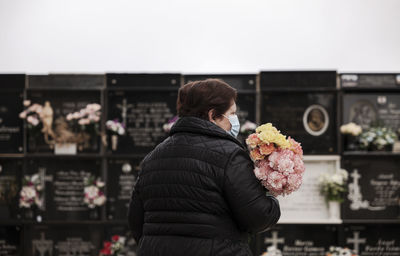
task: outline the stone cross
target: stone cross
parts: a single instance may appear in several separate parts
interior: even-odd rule
[[[278,236],[278,232],[276,231],[272,231],[272,237],[270,238],[266,237],[264,243],[269,244],[271,243],[275,248],[278,248],[278,244],[281,243],[283,244],[284,242],[284,238],[279,238]]]

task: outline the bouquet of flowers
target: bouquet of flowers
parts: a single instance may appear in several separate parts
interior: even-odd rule
[[[115,120],[108,120],[106,123],[106,128],[114,135],[124,135],[125,133],[125,126],[124,124],[119,122],[118,119],[113,119]]]
[[[37,174],[35,174],[31,176],[27,175],[24,177],[23,184],[22,188],[20,192],[19,207],[22,208],[30,208],[33,206],[42,207],[43,203],[43,201],[41,197],[41,194],[43,189],[41,183],[40,176]]]
[[[348,178],[348,174],[346,170],[342,169],[340,171],[334,174],[333,175],[329,173],[325,173],[321,176],[319,180],[320,186],[320,191],[322,195],[324,195],[327,201],[332,201],[343,202],[343,197],[344,193],[346,190],[346,182]]]
[[[85,182],[84,193],[84,203],[88,205],[88,207],[92,209],[96,207],[97,206],[101,206],[105,203],[106,199],[106,198],[103,191],[102,190],[105,184],[104,182],[100,181],[100,179],[95,179],[94,176],[88,176],[90,177],[85,177],[84,184]]]
[[[103,244],[103,249],[100,250],[100,252],[99,256],[110,255],[117,256],[123,249],[125,244],[126,238],[122,236],[114,235],[111,240],[112,241],[105,241]]]
[[[343,124],[340,128],[340,130],[342,134],[346,134],[354,136],[357,136],[361,134],[362,132],[362,127],[352,122],[349,123],[344,125]]]
[[[288,139],[277,130],[271,123],[267,123],[258,127],[255,133],[251,134],[246,140],[246,144],[250,147],[250,155],[255,164],[254,172],[257,178],[261,181],[262,185],[268,189],[274,196],[282,195],[283,196],[288,195],[298,189],[302,183],[303,174],[305,170],[303,159],[303,151],[301,145],[293,139],[289,137]]]
[[[326,256],[358,256],[348,248],[337,247],[331,246],[326,254]]]
[[[91,133],[95,133],[97,134],[99,130],[99,124],[101,113],[101,106],[96,103],[92,103],[94,104],[89,104],[84,108],[83,108],[79,111],[73,113],[69,113],[66,117],[67,121],[70,121],[79,125],[82,131],[87,131]]]

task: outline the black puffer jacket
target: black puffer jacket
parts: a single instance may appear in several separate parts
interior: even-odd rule
[[[142,163],[142,167],[138,181],[132,194],[128,215],[130,227],[139,245],[138,255],[152,256],[157,255],[167,256],[182,255],[198,256],[209,255],[251,255],[247,240],[247,233],[261,232],[277,222],[280,216],[279,202],[272,196],[266,195],[266,191],[260,184],[253,172],[253,164],[242,144],[219,127],[211,122],[193,117],[183,117],[173,126],[169,137],[146,156]]]

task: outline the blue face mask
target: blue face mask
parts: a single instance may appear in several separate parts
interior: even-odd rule
[[[240,123],[237,115],[235,114],[233,115],[229,115],[228,117],[224,115],[223,116],[227,118],[229,121],[231,125],[231,130],[229,131],[227,131],[230,135],[236,138],[238,136],[240,128]]]

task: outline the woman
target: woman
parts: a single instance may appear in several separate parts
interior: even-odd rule
[[[236,115],[236,90],[219,79],[190,82],[179,89],[177,102],[178,120],[171,129],[169,137],[146,156],[142,163],[137,183],[133,191],[128,213],[129,224],[135,238],[139,243],[138,255],[152,256],[157,255],[169,256],[174,255],[194,256],[199,255],[252,255],[248,245],[248,234],[264,231],[277,222],[280,216],[280,209],[277,199],[267,193],[253,173],[253,164],[245,148],[236,138],[240,125]]]

